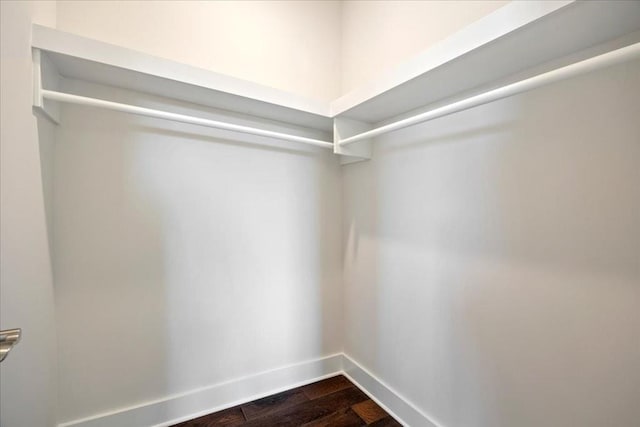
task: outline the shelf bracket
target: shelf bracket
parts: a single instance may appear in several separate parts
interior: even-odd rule
[[[372,129],[373,125],[369,123],[358,121],[352,119],[336,117],[334,120],[334,153],[341,156],[341,164],[345,165],[352,163],[368,160],[372,158],[372,143],[373,139],[365,139],[349,145],[340,145],[340,141],[349,137]]]
[[[59,75],[56,68],[46,56],[42,54],[40,49],[32,48],[33,74],[33,110],[36,114],[45,118],[56,124],[60,123],[59,105],[56,101],[45,100],[42,93],[44,85],[58,89]]]

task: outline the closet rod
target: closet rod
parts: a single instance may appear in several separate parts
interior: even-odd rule
[[[333,148],[333,143],[315,139],[239,125],[179,114],[125,104],[49,90],[43,89],[41,92],[44,99],[80,105],[84,105],[102,108],[122,112],[145,116],[179,122],[213,128],[238,132],[248,134],[313,145],[328,148]]]
[[[563,67],[495,89],[440,107],[430,110],[420,114],[385,125],[341,140],[338,145],[346,145],[387,133],[458,112],[524,92],[571,77],[633,59],[640,56],[640,42]]]

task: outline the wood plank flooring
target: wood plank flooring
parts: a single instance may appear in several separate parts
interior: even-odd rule
[[[210,427],[219,426],[266,427],[270,426],[287,427],[301,426],[308,427],[393,427],[402,426],[345,377],[340,375],[334,377],[257,400],[177,424],[173,427]]]

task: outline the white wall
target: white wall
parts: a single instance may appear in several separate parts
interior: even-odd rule
[[[340,95],[340,1],[306,1],[302,2],[280,1],[125,1],[58,1],[58,29],[145,52],[321,100],[331,100]]]
[[[310,148],[202,128],[68,105],[63,112],[63,125],[58,128],[55,155],[54,236],[56,299],[60,349],[60,421],[65,422],[158,399],[342,351],[341,324],[342,319],[340,171],[338,161],[328,149]],[[69,82],[66,90],[177,111],[192,112],[184,105],[168,107],[162,101],[137,94]],[[231,144],[232,139],[250,143]]]
[[[47,25],[55,25],[55,3],[37,2],[4,2],[0,3],[1,30],[0,113],[0,230],[1,239],[0,256],[0,329],[20,327],[23,331],[22,341],[15,347],[0,367],[0,423],[3,427],[46,426],[55,425],[55,345],[54,308],[51,269],[47,236],[40,158],[42,153],[44,168],[48,167],[51,159],[46,149],[52,144],[53,134],[51,125],[45,122],[38,124],[31,110],[32,88],[30,38],[32,21]],[[39,140],[45,150],[40,153]]]
[[[342,308],[340,236],[340,169],[333,155],[318,149],[287,148],[287,144],[238,146],[223,142],[238,135],[74,107],[65,107],[55,152],[54,240],[58,329],[68,331],[60,337],[59,421],[64,422],[142,403],[341,351]],[[57,28],[315,98],[329,100],[339,95],[340,2],[62,2],[58,2]],[[186,108],[143,96],[94,86],[84,87],[76,82],[67,89],[167,108]]]
[[[459,30],[510,2],[505,0],[493,1],[356,1],[343,1],[342,16],[342,38],[341,61],[342,70],[341,89],[343,94],[365,83],[449,36]]]
[[[376,143],[372,161],[343,168],[345,263],[345,352],[446,427],[631,426],[639,420],[638,389],[640,382],[640,197],[640,61],[635,61],[387,135]]]
[[[347,1],[306,1],[302,2],[280,1],[193,1],[186,4],[181,1],[58,1],[57,29],[112,43],[318,99],[330,101],[398,64],[506,4],[509,0],[477,1]]]

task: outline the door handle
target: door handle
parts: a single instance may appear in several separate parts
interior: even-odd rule
[[[0,363],[4,360],[15,344],[16,345],[18,343],[21,337],[21,329],[19,328],[14,329],[4,330],[0,331]]]

